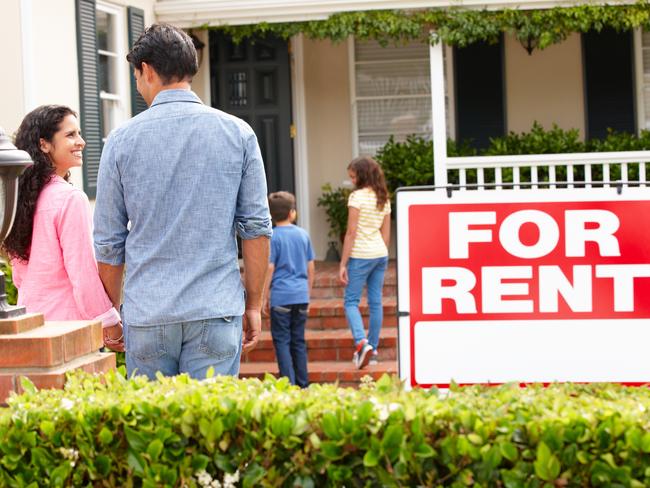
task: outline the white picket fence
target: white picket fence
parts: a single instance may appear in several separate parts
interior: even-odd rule
[[[614,185],[627,186],[647,186],[646,163],[650,162],[650,151],[626,151],[621,152],[579,153],[532,155],[450,157],[444,158],[447,175],[447,181],[451,184],[457,183],[461,189],[472,188],[480,189],[539,188],[610,186]],[[558,179],[558,173],[563,173],[563,178]],[[566,171],[557,171],[562,166]],[[470,173],[472,178],[467,179]]]

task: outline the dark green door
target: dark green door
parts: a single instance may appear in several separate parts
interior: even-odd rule
[[[210,66],[212,106],[243,119],[251,125],[258,138],[266,170],[268,188],[270,192],[281,190],[294,192],[293,149],[291,137],[291,104],[290,67],[288,43],[282,39],[270,37],[253,41],[247,39],[238,44],[233,43],[229,37],[217,32],[210,32]]]

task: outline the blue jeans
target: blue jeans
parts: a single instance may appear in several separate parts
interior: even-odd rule
[[[387,256],[373,259],[350,258],[347,267],[349,280],[345,290],[344,303],[346,318],[356,344],[366,337],[363,321],[359,308],[359,304],[364,286],[367,285],[367,296],[370,314],[367,340],[374,350],[377,350],[383,318],[382,291],[388,260]]]
[[[282,376],[288,377],[291,383],[304,388],[308,386],[307,355],[305,336],[305,325],[308,313],[308,304],[295,304],[294,305],[276,306],[271,307],[271,332],[280,374]]]
[[[239,372],[242,341],[242,316],[229,317],[151,326],[125,325],[126,362],[128,375],[144,375],[151,379],[155,379],[156,372],[160,371],[164,376],[172,376],[182,373],[188,373],[190,377],[197,379],[205,379],[208,368],[213,367],[215,375],[225,375],[238,376]]]

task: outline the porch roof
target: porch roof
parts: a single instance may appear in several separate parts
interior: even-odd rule
[[[573,6],[582,2],[571,0],[391,0],[241,0],[237,1],[229,0],[158,0],[154,7],[157,21],[170,23],[186,28],[208,25],[243,25],[264,22],[274,23],[281,22],[291,22],[326,19],[333,14],[343,12],[373,10],[460,7],[479,9],[500,9],[507,8],[540,9],[561,6]],[[591,3],[606,3],[612,5],[634,3],[634,0],[611,0]]]

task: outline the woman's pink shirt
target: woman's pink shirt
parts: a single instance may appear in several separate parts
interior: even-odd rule
[[[99,278],[92,243],[92,227],[91,210],[87,195],[56,175],[43,189],[38,199],[34,218],[32,242],[29,262],[12,259],[13,279],[18,289],[18,304],[25,306],[28,313],[41,312],[47,321],[64,320],[100,320],[105,328],[114,325],[121,319],[107,295]]]

